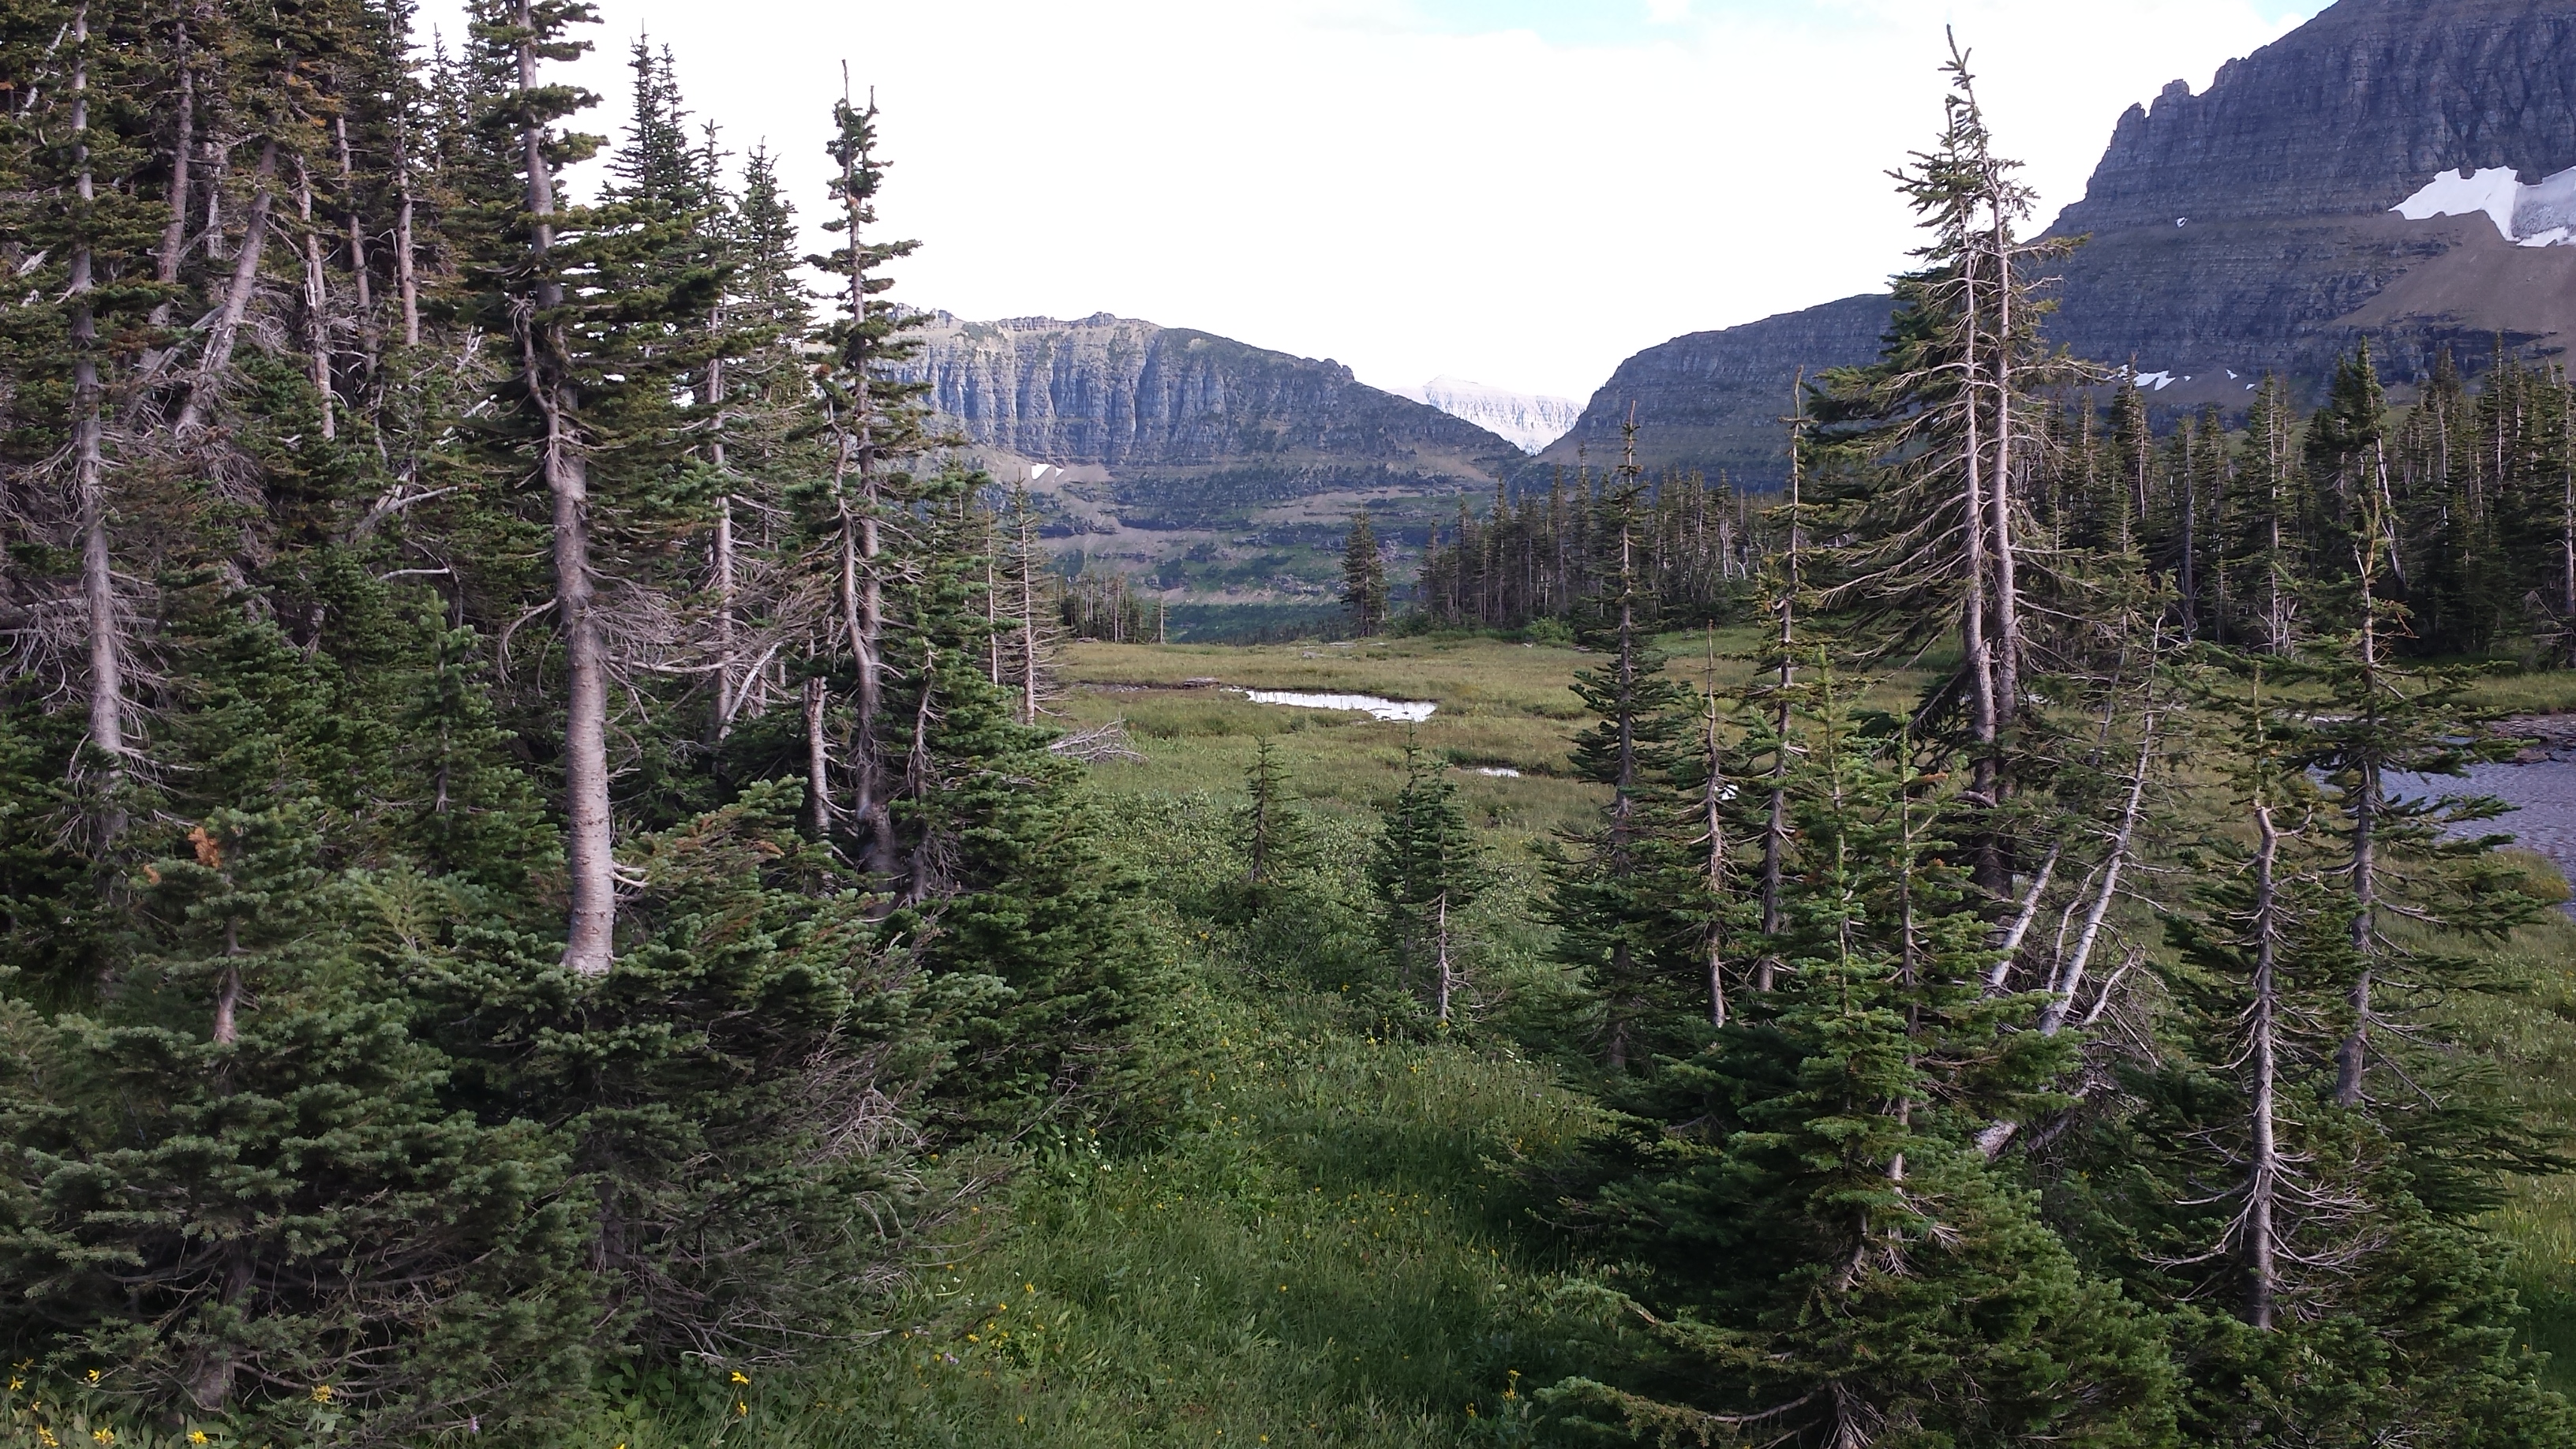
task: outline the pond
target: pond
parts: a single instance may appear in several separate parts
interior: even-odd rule
[[[2485,796],[2496,798],[2512,808],[2500,818],[2467,826],[2460,833],[2511,834],[2522,847],[2549,858],[2563,873],[2576,880],[2576,746],[2553,742],[2550,748],[2523,761],[2473,765],[2464,777],[2390,776],[2385,783],[2391,794],[2410,799]]]
[[[1253,702],[1287,707],[1365,713],[1381,721],[1415,723],[1426,721],[1436,712],[1436,704],[1429,702],[1399,701],[1358,694],[1257,690],[1244,690]]]

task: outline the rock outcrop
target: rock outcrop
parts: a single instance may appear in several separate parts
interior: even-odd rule
[[[1037,318],[971,323],[940,312],[921,333],[925,346],[903,373],[929,387],[928,401],[977,445],[1093,480],[1108,490],[1118,520],[1131,528],[1240,527],[1265,509],[1320,495],[1418,494],[1454,498],[1461,490],[1486,488],[1523,453],[1503,437],[1443,411],[1358,382],[1348,367],[1258,348],[1211,334],[1100,314],[1073,322]]]
[[[2509,169],[2532,186],[2576,164],[2576,0],[2343,0],[2288,37],[2226,67],[2202,95],[2179,83],[2122,118],[2084,197],[2050,229],[2090,239],[2064,266],[2049,335],[2081,356],[2159,376],[2163,406],[2240,403],[2260,373],[2277,370],[2312,392],[2340,354],[2368,334],[2396,379],[2416,375],[2447,345],[2476,365],[2500,332],[2512,346],[2552,353],[2576,333],[2576,247],[2518,245],[2483,213],[2412,220],[2393,212],[2445,172]],[[1857,363],[1872,354],[1888,299],[1865,296],[1723,332],[1687,336],[1630,359],[1545,461],[1570,461],[1578,444],[1599,458],[1633,398],[1649,462],[1729,471],[1752,483],[1776,481],[1786,465],[1777,425],[1795,368]]]

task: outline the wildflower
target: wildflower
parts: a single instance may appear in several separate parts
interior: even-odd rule
[[[47,1427],[40,1425],[36,1429],[37,1440],[41,1449],[58,1449],[59,1441],[53,1432]]]
[[[317,1384],[311,1389],[310,1394],[311,1401],[317,1404],[328,1404],[332,1402],[334,1397],[334,1388],[327,1384]]]
[[[751,1382],[745,1374],[738,1370],[731,1373],[730,1380],[733,1384],[747,1385]]]
[[[102,1371],[93,1367],[86,1374],[87,1381],[92,1384],[100,1383],[102,1376]]]
[[[737,1418],[747,1416],[748,1411],[747,1402],[738,1399],[734,1407]]]
[[[202,1429],[194,1429],[187,1435],[190,1444],[203,1445],[210,1442],[209,1437]],[[625,1449],[621,1444],[618,1449]]]
[[[24,1382],[23,1377],[13,1376],[9,1383],[9,1391],[13,1393],[23,1390]]]
[[[93,1431],[91,1436],[96,1443],[103,1446],[112,1445],[116,1442],[116,1434],[111,1428],[101,1428]]]

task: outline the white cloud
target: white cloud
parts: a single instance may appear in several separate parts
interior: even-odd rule
[[[1344,362],[1382,385],[1452,373],[1532,391],[1587,397],[1624,355],[1682,332],[1737,323],[1874,287],[1902,263],[1913,233],[1883,174],[1930,138],[1938,121],[1945,22],[1973,47],[2004,148],[2027,159],[2047,216],[2078,197],[2120,111],[2179,76],[2204,87],[2218,65],[2281,34],[2323,0],[1601,0],[940,0],[601,1],[600,51],[577,68],[610,101],[584,123],[603,132],[618,125],[626,41],[641,28],[675,48],[687,97],[738,149],[766,137],[811,219],[823,209],[821,145],[843,58],[885,108],[887,228],[925,245],[900,271],[898,297],[976,317],[1112,311]]]

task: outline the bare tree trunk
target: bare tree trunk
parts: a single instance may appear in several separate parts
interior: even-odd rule
[[[803,691],[804,723],[807,747],[807,772],[808,816],[811,832],[817,840],[826,840],[835,814],[830,788],[828,739],[825,730],[826,682],[818,676],[806,679]]]
[[[718,645],[717,704],[714,737],[720,743],[728,736],[740,705],[739,652],[737,637],[737,569],[733,498],[729,493],[718,500],[713,550],[718,600]]]
[[[2371,967],[2376,945],[2376,827],[2382,799],[2379,760],[2372,758],[2362,761],[2354,819],[2351,883],[2355,912],[2351,928],[2351,944],[2362,966],[2349,996],[2355,1019],[2337,1050],[2336,1102],[2349,1109],[2363,1104],[2372,1014],[2373,973]],[[2365,555],[2361,569],[2361,651],[2365,682],[2365,724],[2376,724],[2378,649],[2372,561]]]
[[[74,432],[75,500],[82,537],[82,581],[91,674],[88,707],[90,742],[106,760],[107,799],[99,824],[102,841],[113,841],[125,824],[118,800],[129,753],[124,734],[123,636],[115,593],[108,536],[102,432],[104,397],[97,356],[94,259],[85,234],[72,251],[67,288],[70,339],[74,353]],[[88,135],[87,6],[74,12],[70,126],[76,151],[76,192],[85,210],[95,204],[96,192]]]
[[[314,226],[312,188],[307,164],[300,155],[295,161],[304,279],[303,285],[311,379],[317,391],[321,413],[321,434],[326,441],[337,437],[328,324],[327,289],[320,239]]]
[[[1779,654],[1774,744],[1763,859],[1761,928],[1766,939],[1776,941],[1784,925],[1782,910],[1785,858],[1788,833],[1786,788],[1789,760],[1788,732],[1791,719],[1790,693],[1795,677],[1795,608],[1802,551],[1802,446],[1804,426],[1802,368],[1794,385],[1789,493],[1790,533],[1784,588],[1779,601]],[[1775,988],[1781,959],[1768,948],[1755,965],[1755,989],[1766,994]]]
[[[2145,716],[2139,755],[2124,812],[2105,865],[2103,884],[2089,910],[2075,950],[2064,963],[2052,985],[2052,998],[2043,1011],[2037,1027],[2043,1036],[2054,1036],[2061,1031],[2072,1008],[2108,913],[2116,899],[2119,882],[2133,845],[2135,830],[2141,818],[2145,785],[2152,754],[2156,716],[2151,712]]]
[[[2268,803],[2256,805],[2259,841],[2256,865],[2256,904],[2257,958],[2248,1017],[2252,1152],[2249,1165],[2244,1243],[2248,1277],[2249,1319],[2258,1330],[2272,1329],[2278,1286],[2276,1209],[2283,1164],[2277,1137],[2278,1028],[2281,1011],[2276,977],[2279,938],[2277,868],[2279,839]]]
[[[344,205],[347,209],[347,233],[353,282],[353,295],[363,353],[368,374],[372,375],[378,363],[379,342],[372,312],[372,285],[366,238],[344,115],[333,117]]]
[[[1722,1029],[1728,1022],[1728,1006],[1723,973],[1723,923],[1718,914],[1726,893],[1727,850],[1723,816],[1724,782],[1716,696],[1713,689],[1706,702],[1706,777],[1703,794],[1705,849],[1704,879],[1710,918],[1703,930],[1711,1026]]]
[[[1021,676],[1022,722],[1032,726],[1038,722],[1040,709],[1039,638],[1036,609],[1037,595],[1034,580],[1034,545],[1028,511],[1022,506],[1018,520],[1020,543],[1017,560],[1021,641]]]
[[[1997,942],[1998,958],[1989,969],[1986,984],[1987,995],[2000,995],[2008,985],[2016,954],[2036,919],[2062,854],[2063,845],[2061,841],[2053,843],[2039,870],[2027,890],[2020,910]]]
[[[243,954],[238,942],[238,922],[228,920],[226,924],[225,963],[220,974],[212,1011],[211,1039],[215,1045],[232,1045],[238,1042],[237,1014],[243,993],[243,983],[237,959]]]
[[[189,58],[189,31],[183,19],[177,28],[178,84],[169,201],[170,211],[158,257],[157,281],[165,285],[176,283],[185,246],[191,183],[191,149],[194,143],[195,107],[195,70]],[[155,315],[166,317],[169,305],[165,302]]]
[[[230,358],[255,288],[273,199],[277,146],[273,138],[265,141],[255,178],[253,200],[248,211],[243,241],[223,306],[212,327],[199,369],[174,427],[182,434],[202,425],[229,368]]]
[[[1996,688],[2004,718],[2017,714],[2021,706],[2019,672],[2023,647],[2019,605],[2017,560],[2012,526],[2013,404],[2015,385],[2012,338],[2014,293],[2007,206],[1997,192],[1990,192],[1998,320],[1993,368],[1996,403],[1995,467],[1988,496],[1988,530],[1994,554],[1994,607],[1997,629]]]
[[[546,418],[543,470],[552,504],[552,543],[558,624],[564,633],[567,658],[566,784],[567,850],[570,894],[565,965],[581,976],[603,976],[614,964],[615,896],[614,824],[606,756],[608,660],[589,559],[586,461],[571,413],[575,402],[572,385],[562,374],[561,336],[540,336],[534,317],[522,323],[524,382]],[[532,220],[532,261],[539,271],[536,310],[551,311],[564,305],[564,286],[543,275],[553,240],[554,195],[542,128],[530,124],[522,132],[528,210]],[[532,39],[518,44],[518,77],[523,94],[537,88],[537,58]],[[532,0],[518,0],[516,19],[521,30],[533,33]]]
[[[400,107],[395,107],[393,170],[397,188],[398,204],[395,227],[394,264],[402,314],[405,347],[417,347],[420,342],[420,330],[414,237],[413,233],[415,205],[410,158],[408,154],[408,128]]]
[[[2005,888],[2001,843],[1993,823],[2000,805],[1998,706],[1995,663],[1987,633],[1991,569],[1983,431],[1976,381],[1982,370],[1978,281],[1972,257],[1961,275],[1967,298],[1966,354],[1961,367],[1970,384],[1962,391],[1966,414],[1966,437],[1962,455],[1964,491],[1962,534],[1968,568],[1961,619],[1963,650],[1969,678],[1971,724],[1976,744],[1972,785],[1990,822],[1975,841],[1975,880],[1990,897],[2001,897]]]
[[[1451,1020],[1452,1009],[1453,965],[1447,917],[1448,901],[1445,889],[1436,900],[1437,985],[1436,983],[1437,1019],[1444,1024]],[[1614,1059],[1613,1069],[1621,1064]],[[1620,1055],[1614,1045],[1614,1057]]]

